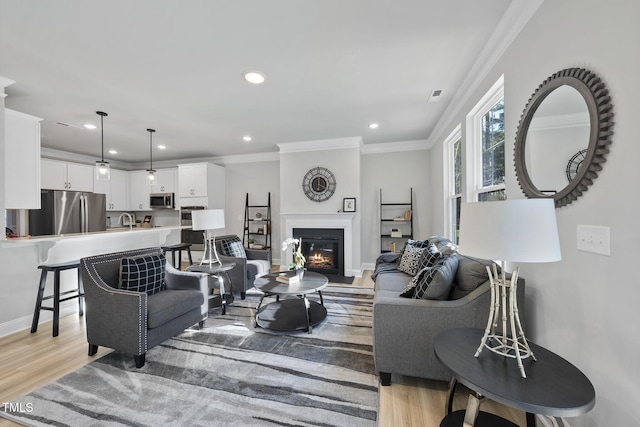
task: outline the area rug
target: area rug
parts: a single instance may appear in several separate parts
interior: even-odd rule
[[[150,350],[143,369],[135,369],[132,357],[112,353],[11,403],[10,410],[0,411],[0,415],[22,424],[33,426],[368,426],[376,426],[378,400],[377,381],[373,367],[371,319],[373,291],[368,289],[330,285],[322,292],[328,312],[327,320],[313,328],[312,335],[305,332],[277,333],[254,327],[253,320],[258,297],[251,295],[230,305],[225,316],[212,312],[203,330],[190,329]]]

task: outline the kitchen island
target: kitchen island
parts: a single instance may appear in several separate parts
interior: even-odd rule
[[[84,257],[106,253],[150,247],[156,247],[180,243],[182,226],[163,226],[159,227],[145,227],[121,228],[98,232],[5,239],[0,239],[0,287],[2,294],[0,301],[0,336],[4,336],[30,327],[36,298],[40,274],[37,266],[43,263],[61,263],[79,259]],[[77,287],[77,270],[63,271],[61,277],[61,291],[71,290]],[[61,304],[61,317],[77,312],[78,306],[73,300]],[[41,312],[40,323],[51,320],[51,312]],[[45,294],[51,294],[53,277],[49,277]]]

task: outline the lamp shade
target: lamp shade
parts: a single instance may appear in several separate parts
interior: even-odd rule
[[[561,260],[561,256],[554,201],[550,199],[522,199],[499,201],[463,203],[461,207],[459,251],[466,255],[495,260],[529,263],[540,262],[552,262]]]
[[[221,229],[225,227],[224,210],[222,209],[211,209],[207,210],[196,210],[192,211],[192,230],[208,230]]]

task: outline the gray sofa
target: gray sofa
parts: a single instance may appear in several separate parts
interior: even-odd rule
[[[444,330],[455,328],[486,328],[490,306],[490,287],[485,265],[492,262],[469,257],[456,253],[456,248],[446,239],[439,237],[433,237],[422,242],[433,243],[442,253],[442,259],[454,257],[452,265],[456,265],[455,277],[450,290],[443,300],[420,299],[410,298],[400,296],[406,285],[415,277],[398,270],[402,254],[383,254],[378,258],[373,276],[375,283],[375,293],[373,307],[373,328],[374,362],[383,386],[390,385],[392,374],[411,376],[439,380],[448,380],[452,377],[447,370],[435,357],[433,346],[435,337]],[[524,303],[525,286],[524,279],[518,278],[517,297],[520,318],[525,320]]]
[[[161,248],[148,248],[81,258],[80,267],[83,282],[86,305],[86,328],[90,356],[95,355],[99,346],[104,346],[126,354],[132,354],[138,369],[144,365],[147,350],[180,333],[187,328],[199,323],[201,328],[208,314],[208,275],[203,273],[194,273],[179,271],[173,268],[170,262],[165,264],[164,288],[150,295],[146,292],[121,289],[121,262],[123,258],[136,259],[145,256],[162,255],[155,259],[164,260]]]

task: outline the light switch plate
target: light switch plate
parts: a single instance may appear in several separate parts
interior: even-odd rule
[[[606,226],[577,225],[577,249],[583,251],[609,256],[610,256],[610,228]]]

